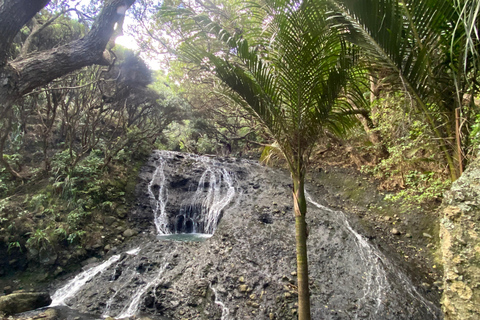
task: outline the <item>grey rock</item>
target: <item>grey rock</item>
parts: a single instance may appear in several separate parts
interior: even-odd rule
[[[123,236],[126,238],[129,238],[137,234],[137,232],[136,231],[131,229],[128,229],[123,232]]]
[[[213,236],[200,242],[175,241],[156,236],[153,215],[157,203],[149,196],[148,187],[158,192],[163,181],[168,192],[168,200],[165,207],[169,228],[184,221],[190,207],[181,207],[193,199],[206,166],[195,160],[197,156],[155,152],[140,173],[136,193],[138,198],[128,221],[130,229],[139,231],[139,236],[128,238],[127,248],[141,247],[140,254],[128,254],[118,245],[119,260],[87,282],[69,303],[80,312],[101,314],[105,308],[105,303],[110,300],[110,314],[120,314],[129,299],[141,290],[145,290],[139,303],[139,310],[148,317],[160,314],[168,319],[222,319],[221,302],[230,310],[231,319],[262,319],[269,318],[291,320],[296,318],[292,313],[297,297],[296,277],[291,273],[296,269],[295,232],[290,175],[284,171],[261,166],[256,162],[223,158],[202,159],[210,164],[210,172],[230,172],[235,178],[235,198],[222,210],[222,217]],[[373,310],[377,311],[376,298],[359,300],[363,296],[367,280],[374,286],[377,279],[365,279],[382,275],[372,271],[372,263],[379,261],[378,256],[365,256],[371,248],[360,247],[373,242],[365,239],[365,243],[359,243],[359,235],[351,231],[362,228],[355,215],[309,204],[308,224],[310,229],[308,240],[309,268],[311,287],[312,318],[329,320],[348,318],[345,314],[332,315],[331,310],[344,310],[352,314],[365,314],[369,319]],[[378,310],[375,319],[390,320],[413,320],[436,319],[423,304],[408,294],[412,288],[404,288],[402,281],[392,278],[392,286],[383,288],[389,298],[388,308]],[[276,215],[272,224],[258,222],[258,216],[266,209],[273,210],[273,202],[289,214]],[[161,156],[163,161],[163,173],[152,183],[152,178],[158,167]],[[313,195],[315,201],[338,204],[338,200],[330,195],[327,200]],[[215,182],[208,171],[202,178],[206,185]],[[386,260],[396,251],[385,249]],[[220,178],[214,183],[225,186],[225,179]],[[199,200],[193,207],[202,207],[203,201]],[[395,269],[388,272],[394,275],[400,271]],[[343,221],[345,217],[349,222],[349,228]],[[371,293],[378,288],[369,287]],[[433,312],[441,312],[432,306]],[[260,188],[252,189],[258,183]],[[317,194],[315,189],[310,195]],[[209,194],[205,187],[204,194]]]

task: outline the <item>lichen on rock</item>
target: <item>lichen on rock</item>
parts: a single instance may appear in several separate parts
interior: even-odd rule
[[[480,159],[470,165],[463,175],[453,184],[451,190],[446,193],[441,210],[442,216],[440,230],[442,257],[444,266],[444,290],[442,302],[446,320],[457,320],[480,319],[480,224],[480,197],[479,193],[480,179]]]

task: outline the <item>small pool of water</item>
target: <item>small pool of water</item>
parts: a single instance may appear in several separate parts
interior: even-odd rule
[[[157,239],[162,240],[167,240],[182,241],[187,242],[191,241],[196,242],[201,242],[212,237],[213,236],[212,234],[194,233],[181,233],[179,234],[159,235],[157,235]]]

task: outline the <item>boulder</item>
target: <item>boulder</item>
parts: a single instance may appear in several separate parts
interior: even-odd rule
[[[137,234],[137,232],[136,231],[131,229],[128,229],[123,232],[123,236],[126,238],[129,238]]]
[[[28,311],[47,306],[51,303],[51,299],[48,293],[44,292],[21,292],[15,292],[5,296],[0,297],[0,313],[7,315],[11,315],[23,312]]]

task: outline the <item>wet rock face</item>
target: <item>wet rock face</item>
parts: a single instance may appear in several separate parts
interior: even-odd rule
[[[130,218],[141,232],[128,243],[129,247],[116,252],[113,261],[89,280],[65,302],[82,312],[120,318],[142,313],[153,319],[163,317],[174,319],[296,319],[297,291],[294,218],[291,195],[291,182],[288,173],[267,168],[252,162],[229,159],[214,159],[215,165],[224,169],[234,178],[235,196],[221,209],[221,218],[213,236],[198,242],[176,241],[157,236],[153,220],[153,200],[146,190],[156,170],[160,154],[156,153],[142,171],[137,191],[139,195],[137,208]],[[407,277],[397,270],[384,254],[375,249],[375,245],[355,231],[348,215],[322,206],[322,200],[314,189],[307,187],[311,192],[307,218],[310,231],[308,241],[312,312],[312,319],[410,319],[442,319],[438,308],[422,296],[423,291],[412,286]],[[173,225],[185,199],[193,197],[190,185],[196,186],[205,168],[195,162],[207,160],[170,153],[164,164],[164,186],[168,191],[166,210],[169,223]]]
[[[140,181],[136,189],[138,203],[130,219],[141,228],[152,227],[152,216],[157,233],[163,234],[176,233],[207,233],[212,234],[217,224],[224,206],[229,205],[235,193],[233,185],[233,179],[241,179],[243,174],[241,162],[235,159],[219,159],[169,152],[154,152],[147,164],[140,172]]]
[[[443,308],[446,319],[480,319],[480,196],[480,161],[477,160],[469,166],[462,176],[454,183],[450,191],[446,193],[442,206],[442,212],[443,216],[440,229],[441,247],[444,266],[444,281]]]

